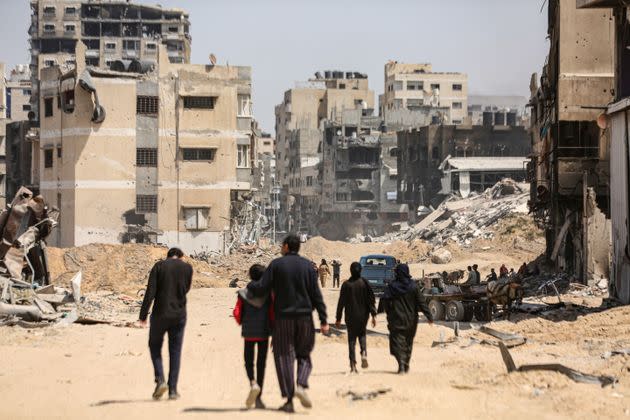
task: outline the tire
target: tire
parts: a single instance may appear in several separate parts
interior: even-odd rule
[[[491,310],[488,304],[482,304],[479,304],[474,307],[474,315],[477,320],[478,321],[482,322],[486,322],[491,321],[492,316],[491,314]]]
[[[460,301],[450,301],[446,306],[446,316],[447,320],[452,321],[463,321],[465,315],[465,311],[464,304]]]
[[[431,313],[434,321],[440,321],[445,319],[445,305],[441,302],[435,299],[434,299],[429,302],[429,310]]]

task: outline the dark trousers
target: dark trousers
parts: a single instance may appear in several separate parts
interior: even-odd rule
[[[349,356],[350,362],[352,365],[356,364],[356,356],[355,352],[356,344],[358,338],[361,354],[363,356],[367,356],[366,337],[366,332],[364,328],[363,331],[354,331],[348,327],[348,336]]]
[[[408,369],[413,347],[413,341],[416,335],[417,325],[405,330],[390,330],[389,332],[390,354],[395,357],[401,367]]]
[[[293,398],[295,387],[295,362],[297,358],[297,384],[308,389],[308,381],[312,368],[312,364],[310,354],[314,347],[315,335],[315,330],[311,315],[305,317],[282,319],[276,319],[273,334],[273,350],[277,374],[282,396],[289,399]]]
[[[340,275],[338,274],[333,274],[333,288],[335,287],[339,287],[340,285]]]
[[[156,382],[164,382],[164,375],[161,351],[164,339],[164,335],[168,332],[169,362],[169,370],[168,385],[170,390],[177,390],[177,385],[180,367],[181,355],[185,326],[186,322],[186,318],[174,319],[157,319],[152,317],[149,332],[149,344],[150,352],[154,368],[154,373]]]
[[[255,380],[262,390],[263,386],[268,348],[268,339],[263,341],[244,341],[244,352],[245,368],[250,382]],[[255,347],[257,347],[256,368],[256,378],[254,374],[254,369]]]

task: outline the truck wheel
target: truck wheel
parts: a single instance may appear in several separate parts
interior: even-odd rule
[[[486,322],[491,321],[492,316],[491,313],[491,309],[489,305],[490,304],[479,304],[474,307],[474,314],[476,319],[481,322]]]
[[[450,301],[446,306],[446,316],[447,320],[452,321],[463,321],[464,317],[464,313],[465,311],[463,302],[458,301]]]
[[[434,299],[429,302],[429,310],[432,315],[434,321],[439,321],[444,320],[445,316],[445,305],[441,302],[435,299]]]

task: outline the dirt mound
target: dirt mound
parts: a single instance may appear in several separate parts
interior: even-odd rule
[[[66,285],[73,273],[81,270],[83,274],[82,289],[88,292],[102,290],[107,290],[134,295],[140,290],[145,288],[149,273],[155,262],[165,257],[166,249],[162,247],[139,244],[122,244],[118,245],[100,244],[90,244],[84,246],[66,249],[48,248],[49,263],[51,276],[55,284]],[[195,271],[193,282],[193,287],[208,287],[217,286],[221,283],[213,272],[212,268],[208,263],[190,258],[185,259],[192,265]]]
[[[418,263],[427,260],[429,252],[430,252],[432,247],[424,241],[420,240],[414,240],[408,243],[404,241],[397,241],[385,246],[384,251],[385,254],[394,256],[402,262],[410,264]]]

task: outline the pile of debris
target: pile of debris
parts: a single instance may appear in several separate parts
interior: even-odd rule
[[[229,279],[229,287],[243,287],[248,281],[248,269],[251,265],[256,264],[268,265],[273,259],[277,257],[277,249],[261,244],[258,245],[242,245],[237,248],[233,249],[229,255],[224,255],[218,252],[208,252],[198,253],[191,256],[193,259],[207,263],[215,276],[224,281]]]
[[[76,273],[71,282],[72,291],[51,285],[44,240],[52,231],[57,224],[59,214],[57,209],[48,209],[42,196],[36,196],[29,190],[23,187],[17,193],[12,202],[0,215],[0,233],[2,240],[0,247],[0,320],[2,324],[22,322],[72,322],[77,316],[75,304],[80,300],[81,273]]]
[[[392,233],[379,238],[370,238],[374,241],[385,242],[399,240],[410,241],[421,239],[428,241],[435,247],[444,246],[448,241],[452,241],[463,247],[469,247],[474,239],[492,239],[495,233],[488,228],[507,216],[518,214],[527,214],[527,202],[529,198],[529,185],[517,183],[511,179],[505,178],[481,194],[472,194],[467,198],[463,199],[456,195],[451,195],[434,210],[418,223],[406,230]]]

